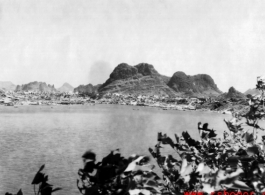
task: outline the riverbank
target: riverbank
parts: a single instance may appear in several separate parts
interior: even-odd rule
[[[47,93],[33,92],[29,93],[25,92],[8,92],[0,94],[0,105],[7,106],[12,106],[16,108],[19,106],[35,106],[44,105],[48,106],[71,105],[87,105],[92,106],[98,104],[112,104],[134,106],[156,107],[165,110],[176,110],[183,111],[192,110],[209,111],[216,112],[224,114],[230,114],[234,111],[239,112],[245,112],[247,105],[247,100],[220,100],[212,98],[178,97],[159,96],[157,95],[150,96],[138,95],[127,95],[115,93],[111,94],[105,94],[105,96],[92,98],[78,94],[56,93]]]

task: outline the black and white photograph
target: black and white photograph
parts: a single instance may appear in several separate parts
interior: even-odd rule
[[[0,0],[0,194],[7,195],[265,195],[265,1],[237,0]]]

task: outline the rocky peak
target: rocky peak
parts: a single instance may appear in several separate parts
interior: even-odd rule
[[[234,87],[230,87],[228,91],[228,94],[231,94],[238,93],[238,92]]]
[[[153,65],[152,65],[145,63],[140,63],[140,64],[133,66],[137,68],[138,72],[139,73],[143,75],[143,76],[152,75],[159,75],[159,73],[154,69]]]
[[[242,93],[238,91],[233,87],[230,87],[228,91],[227,96],[229,98],[245,98],[245,95]]]
[[[153,65],[152,65],[145,63],[141,63],[137,65],[133,66],[131,66],[125,63],[122,63],[118,65],[110,75],[110,79],[114,80],[127,79],[133,77],[137,77],[154,75],[156,76],[160,76],[158,72],[154,69]]]
[[[209,75],[203,74],[194,75],[194,76],[187,75],[183,72],[181,71],[177,71],[179,72],[174,73],[168,83],[168,86],[175,90],[175,91],[179,93],[183,93],[187,95],[197,95],[202,94],[207,96],[210,95],[216,96],[221,94],[221,92],[217,87],[213,80]]]
[[[221,99],[225,98],[226,99],[232,99],[230,98],[235,99],[243,99],[247,97],[242,93],[238,91],[233,87],[230,87],[227,93],[222,94],[220,97]]]
[[[184,73],[185,72],[180,71],[178,71],[174,73],[172,77],[179,78],[184,78],[188,76]]]
[[[125,63],[121,63],[123,64],[119,64],[110,75],[110,79],[117,80],[122,79],[126,79],[131,77],[137,75],[138,71],[137,68],[136,68]]]

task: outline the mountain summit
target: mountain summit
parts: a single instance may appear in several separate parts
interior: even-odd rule
[[[179,71],[175,73],[174,73],[168,83],[168,86],[175,90],[178,94],[184,95],[205,96],[217,96],[221,94],[222,92],[218,89],[216,83],[215,85],[214,81],[209,75],[205,74],[200,74],[192,76],[187,75],[183,72]]]
[[[245,99],[246,97],[244,94],[238,91],[233,87],[230,87],[227,93],[225,93],[219,96],[219,98],[232,99],[230,98],[235,99]]]
[[[73,92],[74,88],[75,87],[73,87],[68,83],[64,83],[61,87],[57,89],[58,91],[63,92]]]

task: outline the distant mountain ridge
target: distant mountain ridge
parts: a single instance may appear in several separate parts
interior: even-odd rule
[[[153,65],[149,64],[143,63],[133,66],[131,66],[125,63],[122,63],[117,66],[110,75],[109,79],[99,88],[99,93],[109,93],[117,92],[127,94],[141,94],[154,95],[185,96],[217,96],[222,93],[217,87],[212,78],[208,75],[202,74],[191,76],[186,75],[184,72],[177,72],[171,77],[165,76],[158,73],[155,69]]]
[[[218,89],[218,88],[213,79],[210,75],[204,74],[190,75],[186,75],[184,72],[178,71],[173,74],[172,77],[162,75],[155,69],[153,65],[145,63],[141,63],[133,66],[126,63],[121,63],[114,68],[109,77],[103,84],[93,86],[92,84],[80,85],[74,89],[69,83],[65,83],[57,89],[55,89],[54,85],[48,85],[44,82],[38,82],[36,81],[14,87],[16,91],[37,91],[54,92],[58,91],[63,92],[68,92],[72,91],[84,94],[90,94],[101,93],[99,94],[113,93],[147,95],[167,95],[172,97],[181,96],[188,97],[192,96],[197,97],[208,97],[212,96],[216,97],[223,93]],[[1,81],[0,83],[0,90],[1,88]]]
[[[14,91],[16,88],[16,84],[15,86],[12,82],[8,81],[0,81],[0,89],[8,91]]]
[[[39,82],[35,81],[33,82],[29,82],[31,83],[21,85],[17,85],[16,90],[17,91],[31,91],[48,92],[55,92],[57,91],[54,86],[55,85],[52,85],[48,84],[48,85],[44,82]]]
[[[61,87],[57,89],[59,92],[73,92],[74,91],[74,87],[73,87],[68,83],[64,83]]]

